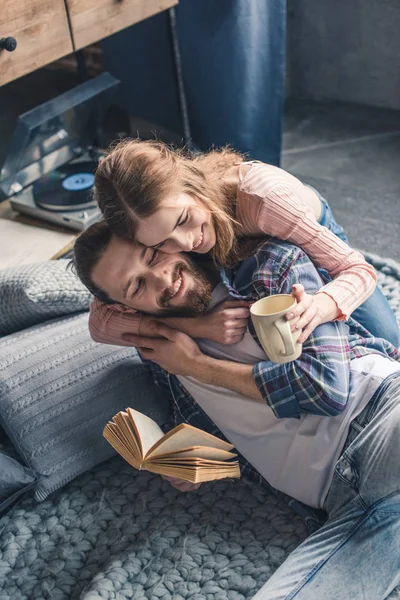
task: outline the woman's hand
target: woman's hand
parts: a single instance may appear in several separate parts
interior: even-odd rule
[[[201,338],[227,345],[234,344],[242,340],[247,328],[248,318],[250,314],[249,308],[250,303],[246,301],[227,300],[206,314],[195,317],[186,317],[182,318],[174,317],[169,317],[157,319],[158,321],[167,325],[168,327],[184,333],[193,338]],[[153,328],[155,317],[142,315],[140,320],[139,333],[140,336],[154,337],[159,337]],[[128,333],[123,335],[123,339],[127,342],[133,344],[133,339],[132,334]]]
[[[201,326],[198,337],[226,345],[236,344],[242,340],[247,329],[248,319],[250,315],[249,302],[243,301],[228,300],[219,305],[204,316],[198,318]]]
[[[196,491],[201,485],[201,483],[193,483],[174,477],[163,475],[163,479],[169,482],[173,487],[182,492],[187,492]]]
[[[291,312],[287,313],[286,316],[287,320],[291,322],[291,331],[303,330],[298,340],[299,343],[303,343],[310,335],[317,326],[324,322],[320,305],[315,295],[311,295],[305,292],[303,285],[297,284],[292,286],[292,294],[296,299],[297,303]],[[319,294],[324,296],[327,294]]]

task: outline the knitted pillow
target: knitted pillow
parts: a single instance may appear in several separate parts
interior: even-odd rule
[[[56,261],[48,261],[0,270],[0,337],[55,317],[87,310],[91,301],[91,295],[71,270],[67,268],[69,260],[60,260]]]
[[[0,424],[10,439],[19,457],[14,470],[12,460],[0,453],[0,465],[7,465],[0,470],[0,497],[2,490],[6,506],[8,491],[17,492],[33,485],[36,499],[40,500],[75,477],[114,455],[114,451],[102,435],[103,428],[113,415],[129,406],[147,414],[162,426],[168,421],[170,406],[169,397],[155,385],[148,367],[142,363],[135,349],[98,344],[91,340],[88,330],[88,314],[85,313],[42,324],[0,340]]]

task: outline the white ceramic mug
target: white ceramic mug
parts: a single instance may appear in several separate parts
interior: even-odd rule
[[[268,357],[273,362],[283,364],[294,360],[298,358],[302,351],[302,345],[297,341],[301,333],[300,329],[292,333],[290,327],[290,322],[286,320],[285,315],[296,305],[296,300],[291,294],[277,294],[260,299],[251,306],[250,311],[252,320],[260,343]]]

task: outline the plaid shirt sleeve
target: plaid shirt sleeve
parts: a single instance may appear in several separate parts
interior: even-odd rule
[[[270,361],[260,362],[254,366],[253,373],[256,384],[266,402],[271,408],[277,418],[299,418],[301,413],[309,413],[333,417],[343,411],[346,405],[349,391],[350,355],[347,324],[340,322],[330,322],[318,326],[303,345],[303,352],[297,360],[284,364],[275,364]],[[271,294],[291,293],[293,284],[301,283],[309,294],[321,289],[322,280],[316,268],[304,252],[298,248],[281,242],[268,245],[268,252],[259,251],[256,257],[257,267],[253,276],[253,287],[257,299]]]

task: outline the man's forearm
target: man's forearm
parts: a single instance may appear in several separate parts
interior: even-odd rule
[[[247,397],[252,400],[265,403],[262,396],[254,380],[253,373],[253,366],[234,362],[216,359],[202,354],[201,359],[197,362],[192,376],[202,383],[213,385],[229,389],[242,395]]]

